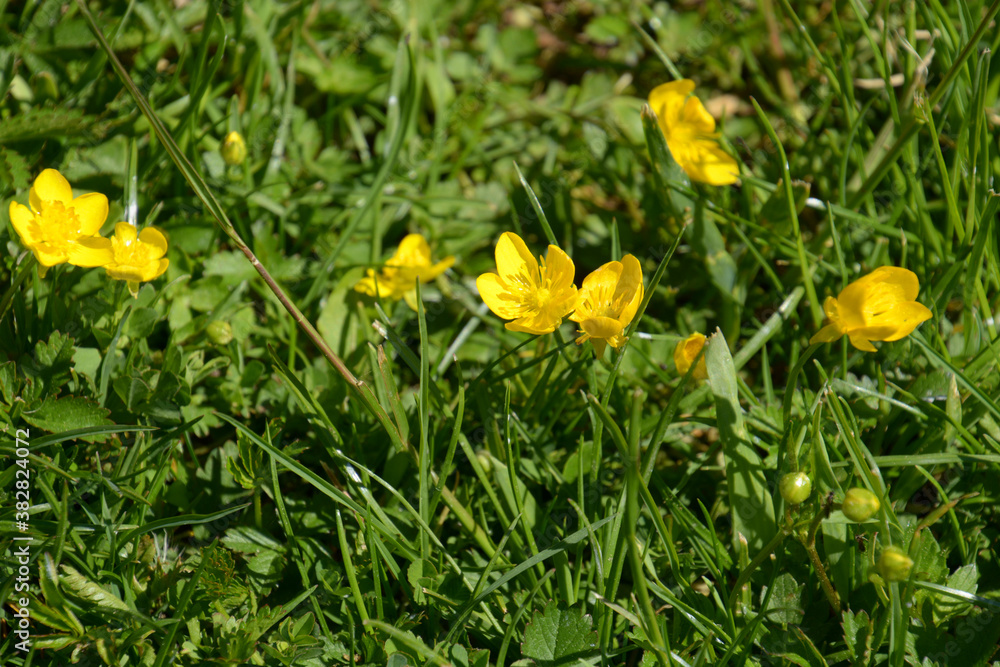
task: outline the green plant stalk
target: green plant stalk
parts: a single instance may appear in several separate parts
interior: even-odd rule
[[[261,505],[260,492],[259,488],[255,488],[253,492],[253,505],[255,526],[258,530],[262,530],[262,509]]]
[[[36,262],[34,254],[30,254],[19,266],[10,286],[9,286],[0,302],[0,321],[1,323],[12,303],[14,295],[29,275]]]
[[[799,540],[806,549],[810,559],[820,579],[823,590],[834,611],[839,615],[841,611],[841,605],[839,597],[829,578],[815,545],[817,531],[823,519],[832,507],[832,499],[827,501],[814,517],[811,523],[806,537],[798,536]]]
[[[645,623],[647,637],[652,641],[658,662],[662,667],[666,667],[670,662],[663,649],[665,645],[650,598],[638,549],[635,530],[639,517],[639,504],[638,500],[641,462],[639,447],[641,426],[642,390],[637,388],[633,393],[633,397],[629,428],[628,453],[626,460],[626,505],[625,538],[627,545],[627,551],[633,582]]]

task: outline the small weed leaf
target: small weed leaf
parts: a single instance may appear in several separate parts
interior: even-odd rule
[[[597,634],[592,628],[592,620],[589,614],[584,614],[581,606],[568,608],[553,601],[547,604],[543,612],[536,611],[532,621],[526,626],[522,648],[523,655],[534,660],[539,667],[555,667],[561,665],[575,665],[593,656],[597,649]]]

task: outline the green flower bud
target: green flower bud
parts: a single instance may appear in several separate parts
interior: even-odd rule
[[[846,492],[842,505],[842,513],[850,520],[856,522],[864,522],[871,518],[880,509],[880,503],[878,498],[874,494],[867,490],[862,488],[851,488]]]
[[[913,564],[913,560],[900,548],[896,546],[889,546],[884,549],[877,564],[877,568],[882,577],[889,582],[898,582],[908,580]]]
[[[213,320],[207,327],[206,331],[208,338],[214,343],[223,347],[233,340],[232,328],[228,322],[220,320]]]
[[[234,131],[227,134],[220,148],[220,152],[226,164],[233,166],[237,166],[242,164],[246,158],[247,152],[245,141],[239,132]]]
[[[811,492],[811,480],[805,473],[800,472],[784,474],[779,483],[779,490],[782,497],[785,501],[792,505],[800,504],[808,498]]]

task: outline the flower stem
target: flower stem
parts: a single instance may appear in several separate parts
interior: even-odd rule
[[[13,300],[14,295],[35,266],[36,262],[34,255],[30,254],[27,259],[23,260],[17,269],[11,284],[0,301],[0,323],[3,320]]]
[[[829,513],[833,506],[833,501],[830,497],[814,517],[805,538],[800,535],[798,538],[805,548],[821,582],[825,594],[832,607],[838,615],[841,611],[841,604],[838,595],[829,578],[815,545],[817,532],[822,521]]]

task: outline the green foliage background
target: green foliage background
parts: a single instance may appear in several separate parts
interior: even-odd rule
[[[994,659],[1000,631],[997,501],[1000,452],[997,194],[1000,71],[991,56],[1000,44],[996,2],[625,2],[580,0],[543,2],[143,0],[86,4],[135,87],[123,86],[78,2],[0,2],[0,209],[20,201],[41,169],[58,168],[78,190],[105,192],[112,204],[104,233],[131,216],[168,234],[170,269],[133,299],[101,272],[64,265],[15,285],[25,254],[10,224],[0,225],[0,501],[2,661],[4,665],[635,665],[983,665]],[[507,332],[474,291],[500,232],[517,231],[538,254],[549,241],[546,226],[583,275],[626,252],[638,256],[648,279],[665,266],[627,348],[598,363],[567,323],[556,335],[534,338]],[[921,301],[936,314],[912,336],[865,355],[844,342],[806,349],[822,320],[822,299],[882,264],[910,267],[921,278]],[[693,80],[744,172],[740,187],[714,188],[688,183],[640,112],[648,92],[674,72]],[[368,267],[378,267],[408,231],[424,233],[438,258],[456,255],[455,268],[422,290],[423,311],[364,298],[351,288]],[[15,535],[16,429],[30,429],[32,651],[16,650]],[[216,219],[221,214],[359,381],[353,385],[321,354]],[[712,333],[707,384],[677,376],[671,359],[675,344],[693,331]],[[868,487],[883,499],[881,512],[866,524],[850,524],[835,506],[850,486]],[[877,575],[876,559],[886,544],[900,544],[916,562],[908,582],[888,584]],[[814,481],[809,501],[789,509],[776,490],[780,475],[800,468]],[[248,161],[228,168],[217,149],[234,129],[246,137]],[[137,96],[155,111],[173,142],[158,140]],[[819,566],[810,557],[808,528],[814,515]],[[822,571],[840,597],[837,612],[823,590]]]

